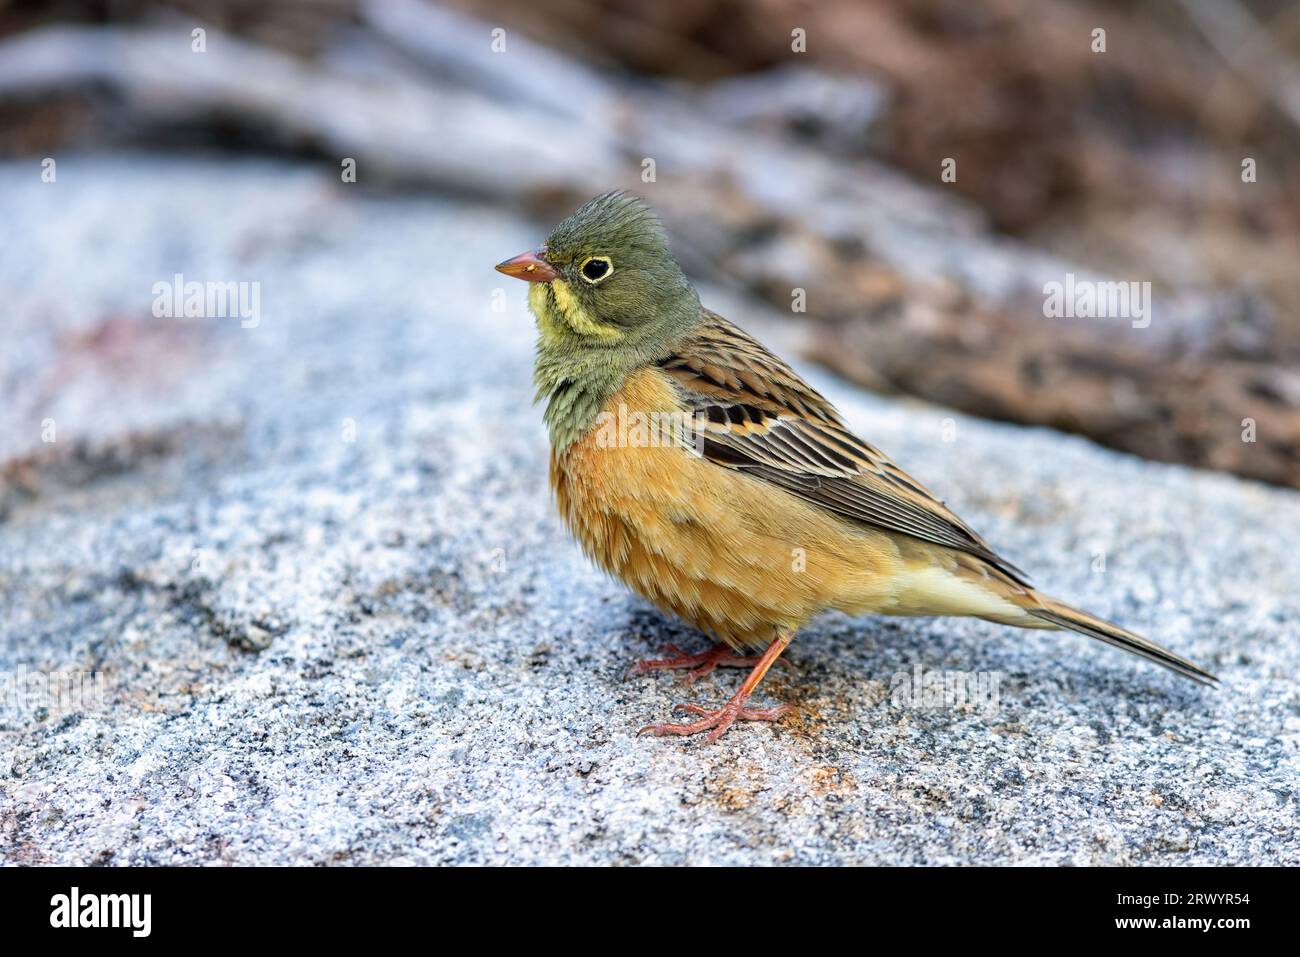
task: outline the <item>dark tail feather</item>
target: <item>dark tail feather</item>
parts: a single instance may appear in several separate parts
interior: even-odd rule
[[[1053,599],[1043,598],[1042,607],[1027,609],[1031,614],[1052,624],[1094,638],[1123,649],[1157,663],[1185,677],[1206,685],[1217,684],[1218,678],[1197,665],[1140,636],[1109,622]]]

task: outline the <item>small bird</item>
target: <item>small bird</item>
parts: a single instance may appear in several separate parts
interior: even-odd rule
[[[1131,651],[1196,681],[1214,683],[1210,672],[1140,636],[1037,591],[1027,578],[930,492],[874,447],[852,433],[837,410],[784,362],[731,322],[705,307],[669,251],[664,228],[645,202],[618,190],[591,199],[555,227],[541,247],[499,263],[497,271],[530,282],[528,301],[539,329],[534,376],[551,442],[550,479],[562,518],[588,557],[637,593],[720,641],[710,651],[643,662],[632,670],[691,669],[694,677],[720,666],[752,667],[737,693],[720,708],[678,705],[698,721],[650,724],[640,730],[655,735],[704,735],[714,742],[738,721],[773,721],[794,710],[791,706],[751,707],[750,696],[802,626],[822,610],[835,609],[851,615],[970,616],[1023,628],[1074,631]]]

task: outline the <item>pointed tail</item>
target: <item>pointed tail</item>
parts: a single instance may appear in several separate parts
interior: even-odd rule
[[[1208,685],[1217,684],[1218,679],[1200,666],[1134,633],[1047,596],[1040,596],[1040,607],[1025,609],[1032,615],[1053,625],[1095,638],[1153,661],[1189,679]]]

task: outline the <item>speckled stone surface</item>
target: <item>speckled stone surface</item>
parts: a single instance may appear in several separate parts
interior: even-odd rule
[[[533,332],[521,288],[492,272],[490,265],[540,239],[540,225],[447,198],[371,196],[313,168],[199,159],[62,157],[57,184],[41,184],[37,161],[0,164],[0,215],[22,237],[1,256],[0,459],[0,859],[7,863],[230,864],[562,863],[633,864],[1300,863],[1296,786],[1300,729],[1300,495],[1110,453],[1063,435],[976,422],[933,408],[872,398],[806,368],[859,430],[932,487],[1043,587],[1146,633],[1219,673],[1224,687],[1207,691],[1091,640],[967,621],[822,618],[809,627],[761,690],[803,708],[780,726],[742,725],[712,748],[634,735],[680,700],[723,701],[740,677],[722,672],[689,688],[670,675],[625,679],[627,666],[672,642],[695,649],[705,644],[590,568],[564,534],[547,497],[545,437],[529,384]],[[186,279],[261,282],[261,321],[153,318],[151,286],[180,272]],[[916,669],[996,675],[994,704],[926,707],[898,700],[896,676]],[[37,706],[14,690],[18,676],[100,671],[105,693],[70,710]]]

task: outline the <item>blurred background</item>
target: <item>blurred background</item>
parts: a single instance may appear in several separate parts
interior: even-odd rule
[[[1262,0],[1172,0],[1140,4],[1099,0],[756,0],[454,2],[441,6],[419,0],[118,0],[99,2],[0,0],[0,156],[23,162],[104,152],[127,157],[273,157],[336,172],[352,159],[359,174],[334,194],[468,198],[549,223],[586,197],[618,185],[635,189],[662,211],[688,273],[742,296],[759,297],[799,330],[803,355],[872,390],[916,398],[987,417],[1069,431],[1135,454],[1300,487],[1300,4]],[[1152,283],[1153,322],[1043,318],[1044,286],[1070,275]],[[139,354],[130,337],[147,314],[144,301],[48,347],[45,358],[67,376],[67,355]],[[31,421],[32,354],[15,348],[0,370],[8,429]],[[37,206],[9,207],[6,248],[25,242]],[[24,482],[23,441],[6,441],[6,482]]]

